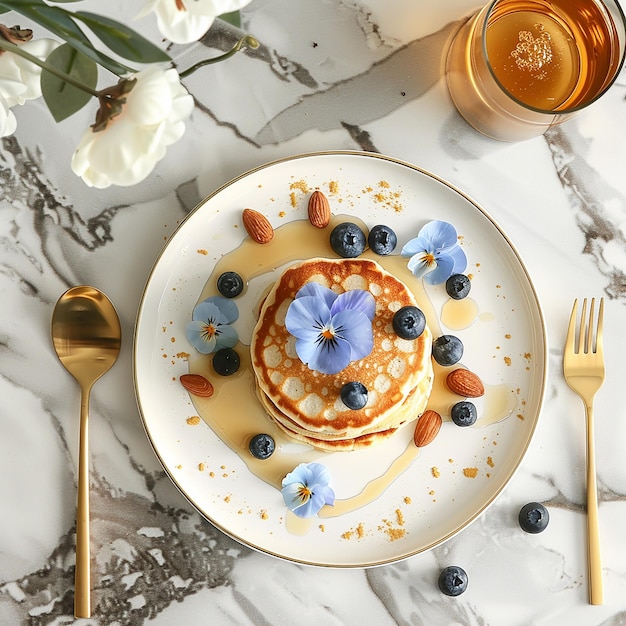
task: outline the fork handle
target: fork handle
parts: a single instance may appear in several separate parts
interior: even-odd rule
[[[588,555],[589,597],[590,605],[602,605],[604,600],[600,544],[598,505],[596,478],[595,448],[594,439],[594,422],[593,407],[590,403],[586,403],[587,445],[587,525]]]

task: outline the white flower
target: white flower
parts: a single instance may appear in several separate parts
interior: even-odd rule
[[[30,61],[6,50],[0,56],[0,94],[4,99],[9,107],[23,104],[27,101],[38,98],[42,95],[40,86],[41,68]],[[43,61],[60,44],[56,41],[44,38],[18,44],[20,48]]]
[[[0,95],[0,137],[5,137],[14,133],[16,129],[17,125],[15,116],[9,107],[5,99]]]
[[[122,104],[120,113],[111,119],[102,131],[87,130],[80,140],[71,161],[72,170],[89,186],[104,188],[112,184],[126,186],[138,183],[149,175],[158,161],[165,155],[166,147],[174,143],[183,135],[185,128],[184,120],[190,115],[193,108],[193,99],[181,84],[177,73],[174,69],[163,70],[152,67],[130,76],[129,80],[136,79],[136,83],[130,92],[126,94],[126,102]]]
[[[144,7],[137,17],[142,17],[152,12],[156,13],[159,31],[167,38],[174,43],[183,44],[196,41],[206,33],[212,24],[215,18],[222,14],[237,11],[248,4],[252,0],[147,0]]]

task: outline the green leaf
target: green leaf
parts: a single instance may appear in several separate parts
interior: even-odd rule
[[[172,60],[168,54],[147,39],[118,21],[88,12],[78,11],[73,14],[74,18],[80,20],[89,27],[94,34],[112,51],[126,59],[139,63],[167,62]]]
[[[10,8],[43,27],[94,61],[118,76],[133,70],[97,50],[86,35],[72,19],[72,13],[58,7],[48,6],[40,0],[11,0]],[[7,6],[7,3],[0,2],[0,6]]]
[[[48,71],[44,69],[41,76],[41,86],[44,99],[55,121],[59,122],[80,110],[90,99],[93,95],[72,85]],[[98,71],[96,63],[68,44],[64,44],[54,50],[47,58],[46,63],[91,89],[96,89]]]
[[[238,28],[241,28],[241,15],[240,11],[235,11],[233,12],[225,13],[217,17],[222,20]]]

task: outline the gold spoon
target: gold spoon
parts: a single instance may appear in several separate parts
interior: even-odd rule
[[[89,473],[88,428],[89,397],[92,386],[115,362],[119,354],[121,342],[121,329],[118,316],[111,302],[102,292],[92,286],[78,286],[68,290],[58,300],[53,313],[51,331],[54,348],[62,364],[79,383],[81,390],[80,430],[79,443],[77,519],[76,524],[76,554],[74,611],[76,617],[90,617],[90,561],[89,538]]]

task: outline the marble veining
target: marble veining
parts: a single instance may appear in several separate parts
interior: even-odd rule
[[[626,420],[621,393],[626,293],[624,143],[618,140],[626,125],[625,76],[588,112],[541,137],[518,145],[499,144],[478,136],[453,110],[443,79],[443,56],[453,31],[476,2],[417,0],[254,0],[243,12],[243,27],[261,40],[261,47],[196,74],[186,82],[197,104],[186,134],[146,182],[130,189],[88,190],[69,170],[69,156],[88,116],[87,112],[55,127],[44,108],[34,105],[19,111],[17,133],[0,141],[0,424],[0,503],[0,624],[72,624],[78,389],[54,357],[49,337],[50,316],[57,297],[69,286],[89,282],[103,289],[118,307],[124,334],[121,360],[94,388],[91,412],[91,497],[94,617],[85,624],[345,625],[404,625],[459,624],[470,626],[545,625],[618,626],[626,623],[623,517],[626,510],[626,467],[623,462]],[[550,373],[544,410],[527,457],[504,493],[474,524],[440,547],[402,562],[366,570],[318,569],[280,561],[240,545],[205,521],[173,486],[150,447],[138,414],[132,384],[132,334],[138,303],[150,269],[166,240],[202,197],[251,167],[291,154],[330,149],[367,150],[409,161],[447,179],[473,197],[501,224],[523,257],[544,307],[550,345]],[[562,345],[573,298],[590,295],[607,297],[607,380],[596,401],[599,485],[606,602],[601,608],[586,605],[583,414],[581,402],[569,391],[561,374]],[[211,52],[227,49],[239,35],[235,28],[216,25],[194,49],[172,48],[179,68]],[[521,533],[515,517],[521,505],[532,499],[544,502],[552,514],[549,528],[537,537]],[[470,575],[470,589],[458,599],[446,598],[435,587],[439,569],[451,563],[462,565]],[[134,12],[124,2],[110,3],[125,16]]]

